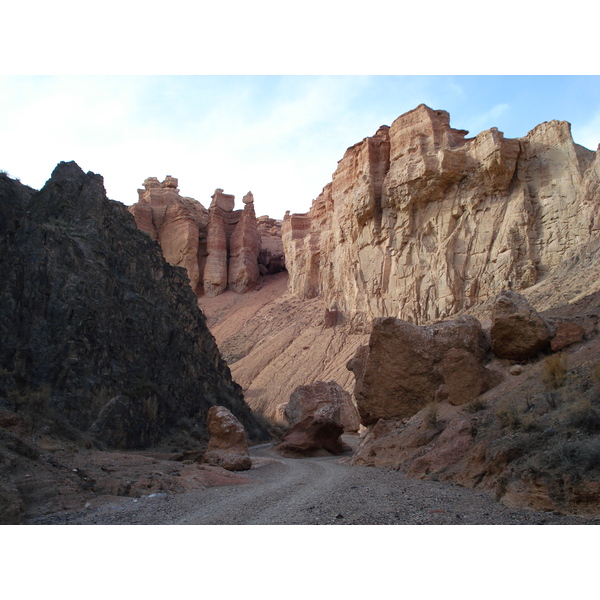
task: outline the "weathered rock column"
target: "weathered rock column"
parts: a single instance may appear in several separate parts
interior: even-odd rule
[[[222,189],[217,189],[212,197],[212,201],[209,211],[209,220],[207,238],[207,250],[208,254],[204,271],[204,291],[207,296],[214,297],[224,292],[227,288],[228,276],[228,249],[227,222],[231,220],[235,199],[233,195],[224,194]]]
[[[230,242],[230,249],[228,279],[229,288],[238,293],[244,293],[254,288],[259,278],[258,258],[261,248],[261,239],[258,229],[258,225],[255,213],[253,196],[250,191],[243,199],[244,209],[240,220],[233,231]]]

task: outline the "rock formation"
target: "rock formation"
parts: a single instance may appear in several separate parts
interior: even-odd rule
[[[258,225],[254,209],[253,195],[250,191],[243,199],[244,209],[240,219],[230,237],[229,254],[228,287],[238,293],[244,293],[254,288],[259,278],[258,256],[261,250],[261,239],[258,229]]]
[[[139,229],[147,233],[159,243],[165,259],[172,265],[184,267],[187,272],[192,290],[199,296],[203,291],[203,275],[207,254],[207,230],[209,214],[206,208],[193,198],[181,197],[177,188],[178,180],[168,175],[161,184],[156,177],[148,177],[144,182],[144,189],[138,189],[139,201],[129,208]]]
[[[456,320],[424,326],[418,326],[392,317],[375,319],[368,346],[361,347],[347,367],[355,373],[356,381],[354,394],[363,425],[372,425],[380,419],[409,418],[434,400],[449,399],[454,404],[461,404],[477,396],[497,383],[498,379],[481,364],[488,348],[481,325],[477,319],[465,315]],[[463,398],[460,393],[463,388],[460,380],[463,376],[470,385],[469,397]],[[455,367],[464,367],[465,371],[456,373]]]
[[[286,432],[278,445],[274,447],[276,451],[285,456],[293,457],[317,455],[324,451],[333,454],[342,454],[346,449],[340,438],[344,430],[339,422],[339,418],[333,418],[321,415],[312,415],[297,423]]]
[[[492,324],[490,332],[491,348],[498,357],[518,360],[524,360],[532,357],[548,346],[552,337],[552,333],[548,325],[523,296],[511,291],[503,291],[497,297],[494,303],[492,313]]]
[[[284,269],[283,246],[281,240],[281,222],[265,217],[256,220],[253,195],[250,191],[243,199],[244,210],[234,210],[235,198],[218,188],[213,195],[211,205],[208,210],[197,200],[179,196],[178,179],[168,176],[161,184],[156,177],[146,178],[143,189],[138,190],[139,201],[129,209],[134,216],[139,229],[146,232],[160,244],[164,257],[169,263],[186,268],[192,289],[197,296],[217,296],[229,288],[238,293],[244,293],[254,288],[260,275],[276,273]]]
[[[420,324],[448,317],[493,297],[504,289],[527,290],[570,256],[600,237],[600,155],[572,142],[569,123],[556,121],[542,123],[521,139],[506,139],[495,127],[469,139],[466,131],[450,128],[448,113],[421,105],[347,150],[329,183],[306,214],[286,214],[282,229],[290,291],[302,298],[323,297],[329,310],[336,309],[351,331],[365,331],[374,317],[392,316]]]
[[[262,216],[257,219],[259,232],[261,240],[261,248],[258,260],[258,265],[261,275],[274,274],[285,270],[285,257],[281,233],[282,221],[273,219],[267,216]]]
[[[0,387],[2,399],[46,426],[58,428],[72,436],[87,436],[106,446],[129,448],[147,447],[184,424],[202,440],[208,441],[206,421],[209,408],[216,404],[228,407],[243,424],[252,439],[267,439],[264,429],[256,422],[206,326],[183,269],[167,264],[158,246],[137,228],[125,205],[106,199],[102,176],[84,172],[74,163],[60,163],[42,190],[38,193],[0,174]],[[168,198],[174,188],[166,187],[163,194]]]
[[[360,425],[360,418],[356,407],[352,401],[351,394],[334,381],[318,381],[308,385],[300,386],[293,391],[284,412],[288,423],[292,426],[309,416],[322,415],[332,416],[337,410],[337,417],[345,432],[358,432]]]
[[[245,431],[243,426],[227,408],[220,406],[212,406],[208,413],[208,426],[210,434],[208,449],[203,458],[204,463],[222,467],[231,471],[249,470],[253,464],[249,455]]]

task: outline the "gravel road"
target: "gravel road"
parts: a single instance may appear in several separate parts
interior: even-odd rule
[[[338,457],[322,457],[298,459],[287,459],[274,454],[269,444],[250,449],[255,467],[248,473],[253,482],[247,484],[212,488],[189,494],[160,494],[135,499],[123,498],[97,508],[56,514],[35,520],[33,524],[254,524],[258,525],[277,524],[323,524],[330,525],[359,524],[363,525],[440,524],[600,524],[600,519],[587,519],[557,514],[510,509],[496,502],[491,495],[443,482],[412,480],[393,470],[349,466],[340,462]]]

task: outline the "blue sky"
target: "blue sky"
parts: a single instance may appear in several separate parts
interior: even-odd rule
[[[235,195],[238,203],[249,190],[254,194],[257,213],[281,218],[286,210],[303,213],[328,182],[346,148],[373,134],[381,124],[390,125],[395,118],[421,103],[450,112],[452,126],[474,134],[496,126],[508,137],[522,137],[540,122],[554,119],[570,121],[575,141],[595,151],[600,139],[600,76],[132,76],[0,76],[0,168],[35,188],[40,188],[60,160],[75,160],[83,169],[103,174],[108,196],[129,205],[137,200],[137,190],[147,176],[177,176],[182,195],[192,196],[207,206],[217,186]]]

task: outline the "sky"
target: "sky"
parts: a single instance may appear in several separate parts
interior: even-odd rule
[[[281,218],[286,210],[304,213],[329,180],[346,149],[421,103],[450,112],[451,126],[474,134],[497,126],[508,137],[521,137],[543,120],[569,120],[575,141],[595,151],[600,139],[600,85],[596,21],[589,0],[573,0],[561,5],[522,0],[488,3],[472,0],[409,2],[374,0],[364,3],[319,0],[289,3],[266,0],[217,2],[106,0],[100,4],[68,0],[45,2],[22,0],[3,5],[0,49],[0,169],[39,190],[58,162],[74,160],[85,170],[101,174],[109,197],[132,205],[145,178],[177,176],[181,193],[208,205],[216,187],[236,196],[237,207],[248,190],[253,192],[257,214]],[[350,598],[397,593],[397,566],[410,575],[402,580],[403,592],[415,584],[421,594],[423,581],[450,598],[464,595],[464,556],[468,556],[470,585],[484,589],[493,598],[505,598],[517,585],[524,595],[582,594],[594,575],[585,528],[461,528],[459,536],[455,528],[336,528],[335,540],[329,539],[329,528],[229,528],[225,537],[219,528],[202,528],[200,545],[196,527],[134,529],[124,528],[37,529],[33,540],[19,528],[0,552],[8,584],[38,586],[41,594],[60,585],[62,598],[80,598],[82,586],[93,580],[97,592],[111,594],[118,578],[121,590],[153,598],[227,582],[232,593],[248,594],[247,581],[256,581],[257,565],[267,566],[269,585],[293,598],[307,595],[300,581],[290,587],[289,565],[312,559],[315,546],[356,549],[363,572],[377,577],[352,577],[353,560],[347,552],[328,553],[327,563],[331,592]],[[235,560],[236,578],[231,579],[231,549],[250,548],[256,560]],[[509,555],[510,569],[489,589],[489,564],[505,564]],[[193,552],[161,554],[161,578],[155,569],[157,548],[193,548]],[[433,548],[444,559],[435,563],[436,581],[431,583],[432,562],[426,558]],[[98,566],[116,576],[97,579]],[[31,581],[31,563],[39,576]]]
[[[138,200],[137,192],[146,177],[177,177],[181,195],[192,197],[208,207],[216,187],[236,196],[236,208],[249,190],[253,192],[257,214],[281,219],[286,211],[305,212],[330,179],[346,149],[420,104],[449,111],[452,127],[469,130],[471,136],[495,126],[508,137],[521,137],[541,122],[554,119],[570,121],[574,141],[595,151],[600,141],[600,76],[480,75],[340,75],[200,75],[166,76],[146,75],[0,75],[0,168],[35,189],[41,188],[58,162],[74,160],[82,169],[103,175],[108,197],[130,205]]]

